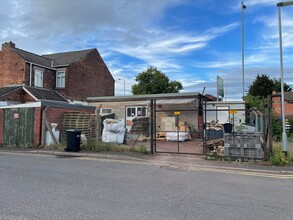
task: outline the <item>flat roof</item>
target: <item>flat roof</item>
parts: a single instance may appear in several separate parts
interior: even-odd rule
[[[160,99],[164,99],[168,98],[169,99],[196,98],[199,96],[201,96],[201,94],[197,92],[193,92],[189,93],[172,93],[152,94],[139,95],[123,96],[113,96],[93,97],[88,97],[87,100],[89,102],[106,102],[125,101],[140,101],[153,99],[157,100]]]
[[[197,99],[193,98],[183,98],[181,99],[164,99],[156,100],[156,104],[159,105],[166,105],[170,104],[168,105],[179,104],[188,104],[192,103]],[[135,105],[146,105],[150,104],[150,100],[144,100],[146,101],[135,102]]]

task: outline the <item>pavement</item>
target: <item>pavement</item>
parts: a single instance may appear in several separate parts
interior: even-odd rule
[[[67,152],[60,150],[21,148],[0,148],[0,154],[30,154],[49,155],[63,157],[77,157],[91,159],[111,160],[122,161],[132,163],[137,163],[154,164],[172,169],[199,169],[203,171],[228,172],[239,172],[262,173],[267,174],[282,175],[293,176],[293,166],[277,167],[268,165],[264,162],[247,162],[231,161],[209,160],[205,159],[205,155],[194,155],[174,154],[158,153],[154,155],[144,155],[136,153],[122,152],[123,153],[109,152],[105,153],[87,152],[82,151],[78,152]]]

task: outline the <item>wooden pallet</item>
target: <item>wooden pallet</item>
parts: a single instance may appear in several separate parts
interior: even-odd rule
[[[98,127],[97,122],[97,116],[93,114],[88,113],[70,112],[65,112],[63,115],[62,125],[61,138],[62,140],[66,140],[66,130],[69,129],[73,129],[80,130],[82,134],[86,134],[85,135],[88,140],[95,140]]]

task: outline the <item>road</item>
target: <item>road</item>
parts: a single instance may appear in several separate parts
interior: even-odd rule
[[[0,154],[0,220],[67,219],[153,219],[157,220],[164,219],[226,219],[279,219],[286,220],[293,219],[293,179],[283,179],[271,177],[251,176],[247,175],[199,170],[188,170],[178,167],[161,166],[157,164],[84,158],[58,157],[45,155],[11,154]]]

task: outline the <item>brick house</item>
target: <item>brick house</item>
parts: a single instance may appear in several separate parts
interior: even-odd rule
[[[15,47],[14,43],[10,41],[2,44],[2,48],[0,52],[0,88],[9,85],[23,85],[31,87],[37,87],[54,90],[61,94],[68,99],[81,101],[86,100],[87,97],[110,96],[114,96],[114,79],[100,55],[97,49],[91,49],[44,55],[38,55]]]
[[[284,98],[285,112],[285,116],[288,117],[292,117],[293,115],[293,92],[284,92]],[[276,93],[277,92],[273,92],[272,97],[272,106],[273,110],[277,116],[281,117],[282,113],[281,100],[281,94],[280,92]]]

